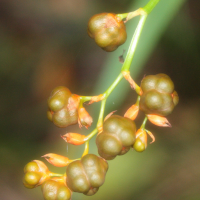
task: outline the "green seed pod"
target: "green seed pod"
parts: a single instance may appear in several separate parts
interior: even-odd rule
[[[118,155],[122,155],[128,152],[131,146],[134,144],[136,136],[135,135],[136,131],[136,127],[135,123],[131,120],[127,118],[116,115],[113,115],[110,117],[104,122],[103,127],[103,131],[99,134],[97,135],[96,142],[98,149],[98,151],[99,155],[107,160],[111,160],[115,158]]]
[[[126,32],[126,28],[123,21],[119,18],[118,18],[116,14],[112,13],[100,13],[102,14],[97,14],[90,18],[89,22],[88,23],[88,35],[95,40],[96,44],[102,48],[103,50],[108,51],[108,52],[113,51],[116,49],[126,41],[127,36]]]
[[[45,200],[70,200],[71,198],[71,192],[69,188],[62,182],[61,182],[54,180],[49,180],[45,181],[42,185],[42,189],[43,195]]]
[[[80,160],[75,161],[71,163],[67,166],[66,173],[66,182],[68,186],[72,191],[82,193],[86,195],[92,195],[96,193],[101,185],[103,184],[105,180],[105,176],[108,169],[108,165],[106,161],[104,159],[92,154],[87,154]]]
[[[140,86],[144,94],[147,91],[154,89],[160,92],[165,93],[169,93],[171,94],[174,90],[174,85],[170,77],[165,74],[159,74],[155,75],[149,75],[143,78],[142,83],[141,81],[141,86]]]
[[[143,152],[146,148],[144,143],[138,138],[137,138],[133,146],[134,149],[138,152]]]
[[[78,122],[78,108],[74,106],[79,100],[78,97],[78,95],[73,95],[68,88],[67,88],[63,86],[60,86],[56,88],[51,92],[51,95],[48,100],[48,105],[49,109],[47,112],[47,118],[55,124],[56,126],[61,127],[66,127],[70,125],[75,124]],[[70,103],[69,104],[70,100],[74,102],[72,109],[68,107]]]
[[[62,109],[67,103],[70,96],[72,95],[69,89],[63,86],[58,86],[60,87],[56,87],[51,93],[51,96],[49,97],[48,102],[49,109],[54,112],[56,112]]]
[[[46,166],[43,162],[37,160],[33,160],[35,161],[30,162],[24,167],[24,171],[25,175],[24,174],[23,182],[24,186],[31,189],[32,188],[36,187],[40,185],[46,180],[50,177],[48,177],[49,172],[48,168]]]
[[[52,119],[54,124],[59,127],[66,127],[73,124],[76,124],[78,120],[78,114],[77,110],[74,110],[70,112],[69,111],[67,108],[64,108],[60,110],[61,111],[56,112],[53,114],[53,118]]]
[[[154,114],[162,116],[166,116],[172,112],[175,106],[178,102],[178,95],[174,90],[174,85],[171,79],[167,75],[163,74],[158,74],[156,75],[151,75],[147,76],[142,80],[141,85],[142,94],[140,100],[139,106],[141,110],[145,112],[145,114]]]
[[[42,173],[38,172],[34,172],[30,171],[30,172],[25,173],[23,180],[23,183],[25,187],[30,189],[34,188],[38,186],[43,175]]]

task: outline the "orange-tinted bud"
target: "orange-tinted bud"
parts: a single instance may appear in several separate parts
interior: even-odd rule
[[[117,110],[111,112],[104,118],[104,122],[116,112]]]
[[[122,73],[124,77],[129,83],[132,89],[133,88],[137,93],[138,94],[140,94],[140,88],[135,82],[130,75],[130,72],[128,71],[123,71]]]
[[[72,160],[70,160],[66,157],[56,154],[52,153],[48,153],[50,154],[47,154],[43,156],[41,157],[43,157],[51,164],[57,167],[64,167],[68,165],[71,161]]]
[[[90,127],[93,121],[92,117],[91,117],[84,107],[80,107],[78,110],[78,123],[80,128],[83,126],[87,127],[86,128]]]
[[[69,111],[69,112],[75,110],[77,110],[80,102],[80,96],[75,94],[72,94],[70,98],[68,99],[68,103],[67,107]]]
[[[132,120],[135,120],[138,114],[139,110],[139,106],[136,104],[133,105],[128,109],[124,115],[124,117],[126,117]]]
[[[151,114],[147,115],[148,120],[152,123],[158,126],[165,127],[171,127],[171,125],[167,119],[167,118],[156,115],[149,115]]]
[[[143,129],[138,129],[136,133],[136,140],[133,146],[136,151],[141,152],[145,150],[147,146],[147,135],[145,130]]]
[[[62,136],[61,137],[68,143],[75,145],[80,145],[84,143],[85,143],[85,139],[86,137],[87,136],[76,133],[68,133]]]
[[[155,141],[155,137],[154,136],[150,131],[146,130],[147,134],[152,138],[152,142],[151,140],[150,144],[154,142]]]
[[[104,99],[104,98],[103,94],[101,94],[97,96],[93,96],[88,104],[91,104],[95,102],[98,102]]]

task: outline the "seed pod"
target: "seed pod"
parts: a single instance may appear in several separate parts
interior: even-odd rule
[[[126,32],[126,28],[123,21],[115,14],[113,13],[100,13],[102,14],[97,14],[90,18],[89,22],[88,23],[88,35],[95,40],[96,44],[104,50],[110,52],[110,51],[114,51],[119,46],[123,44],[126,40],[127,36]]]
[[[71,200],[71,192],[70,190],[64,182],[58,180],[60,179],[56,178],[53,178],[53,179],[45,181],[42,185],[42,189],[43,195],[45,200]]]
[[[141,110],[145,112],[145,114],[154,114],[162,116],[166,116],[171,113],[178,102],[178,95],[174,90],[174,85],[170,77],[164,74],[158,74],[156,75],[151,75],[147,76],[142,80],[141,85],[142,94],[140,100],[139,106]]]
[[[60,87],[57,87],[52,91],[50,96],[48,100],[48,106],[51,111],[55,112],[61,110],[67,103],[70,96],[72,95],[69,89],[63,86],[58,86]]]
[[[143,129],[138,129],[136,133],[136,140],[133,146],[134,149],[138,152],[142,152],[146,149],[147,145],[147,135],[145,130]]]
[[[99,187],[103,184],[105,180],[105,176],[108,169],[108,165],[106,161],[102,158],[92,154],[87,154],[80,160],[75,161],[71,163],[67,166],[66,173],[66,182],[68,186],[73,192],[77,192],[82,193],[89,196],[94,194],[98,191]]]
[[[96,141],[97,146],[99,155],[107,160],[111,160],[115,158],[118,155],[122,155],[128,152],[131,146],[134,144],[136,136],[136,127],[135,123],[131,120],[125,117],[122,117],[117,115],[113,115],[110,117],[104,122],[103,127],[103,131],[97,136]]]
[[[38,160],[33,160],[35,161],[30,162],[24,167],[24,171],[25,175],[24,174],[23,182],[24,186],[31,189],[32,188],[34,188],[40,185],[46,180],[49,178],[49,173],[50,173],[46,165],[42,162]]]
[[[56,126],[61,127],[66,127],[70,125],[75,124],[78,122],[78,114],[79,96],[77,95],[73,95],[68,88],[67,88],[63,86],[58,86],[60,87],[56,87],[52,92],[51,95],[48,100],[48,105],[49,109],[47,112],[47,118],[55,124]]]

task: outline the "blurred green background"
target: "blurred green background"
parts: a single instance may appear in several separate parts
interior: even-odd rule
[[[88,37],[86,29],[88,19],[94,14],[104,12],[122,13],[131,11],[145,5],[149,0],[89,0],[57,0],[39,1],[21,0],[17,1],[11,0],[0,0],[0,84],[1,91],[0,104],[0,114],[1,129],[0,142],[0,200],[28,200],[43,199],[40,187],[32,190],[27,189],[22,185],[23,168],[28,162],[35,159],[45,161],[41,156],[47,153],[57,153],[73,159],[81,156],[84,147],[68,145],[61,139],[60,135],[70,131],[88,134],[93,127],[88,131],[82,128],[81,132],[77,125],[61,129],[54,126],[46,119],[47,100],[52,89],[59,85],[65,85],[74,93],[82,95],[96,95],[105,91],[119,73],[122,64],[117,59],[125,49],[127,53],[129,43],[139,18],[134,19],[127,23],[128,38],[126,43],[114,52],[107,53],[97,47],[93,40]],[[168,119],[172,125],[172,128],[160,128],[147,123],[147,128],[153,132],[156,138],[156,142],[149,145],[145,152],[137,153],[133,150],[123,156],[119,156],[109,163],[109,169],[105,182],[96,195],[89,197],[79,194],[73,194],[72,200],[90,199],[95,200],[105,199],[126,200],[200,200],[200,77],[200,11],[200,1],[192,0],[161,0],[160,2],[147,19],[131,69],[131,74],[139,84],[144,75],[163,73],[168,74],[175,83],[175,88],[179,95],[180,102]],[[107,103],[105,114],[117,109],[117,114],[122,115],[136,100],[136,93],[130,89],[128,84],[124,79],[110,97]],[[99,102],[87,107],[96,124],[99,106]],[[90,141],[90,153],[97,153],[95,138]],[[46,164],[53,172],[64,172],[65,168],[57,168]],[[136,121],[138,128],[144,116],[141,112]]]

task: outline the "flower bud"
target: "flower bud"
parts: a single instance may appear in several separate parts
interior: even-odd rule
[[[49,109],[47,112],[47,118],[55,124],[56,126],[61,127],[66,127],[70,125],[75,124],[78,122],[78,108],[80,100],[80,98],[78,95],[74,94],[71,93],[69,89],[63,86],[58,86],[60,87],[57,87],[52,91],[51,95],[48,100],[48,105]]]
[[[132,120],[135,120],[138,114],[139,110],[139,106],[136,104],[133,105],[128,109],[124,115],[124,117],[126,117]]]
[[[47,154],[43,156],[41,157],[43,157],[51,164],[57,167],[64,167],[68,165],[71,161],[66,157],[56,154],[52,153],[48,153],[50,154]]]
[[[38,160],[33,160],[35,161],[30,162],[24,167],[24,171],[25,175],[23,179],[23,183],[25,187],[30,188],[30,189],[36,187],[40,185],[46,180],[50,177],[49,176],[50,173],[47,167],[43,162]]]
[[[71,200],[72,191],[71,193],[71,191],[66,184],[64,180],[57,177],[55,177],[51,179],[46,181],[42,184],[42,189],[43,195],[45,200]]]
[[[93,121],[92,117],[91,117],[84,107],[80,107],[78,110],[78,123],[80,128],[83,126],[87,127],[86,128],[90,127]]]
[[[89,36],[95,40],[96,44],[104,50],[110,52],[115,50],[116,49],[126,41],[127,36],[126,32],[126,28],[123,21],[115,14],[113,13],[99,13],[101,14],[97,14],[90,18],[89,22],[88,23],[88,32]]]
[[[83,135],[76,133],[68,133],[62,136],[61,137],[68,143],[75,145],[80,145],[84,143],[85,143],[86,136],[84,135]]]
[[[141,152],[145,150],[147,146],[147,135],[145,130],[143,129],[138,129],[136,133],[136,140],[134,144],[133,143],[133,147],[136,151]]]
[[[171,127],[171,125],[167,119],[167,118],[156,115],[149,115],[151,114],[147,115],[148,120],[152,123],[158,126],[165,127]]]

